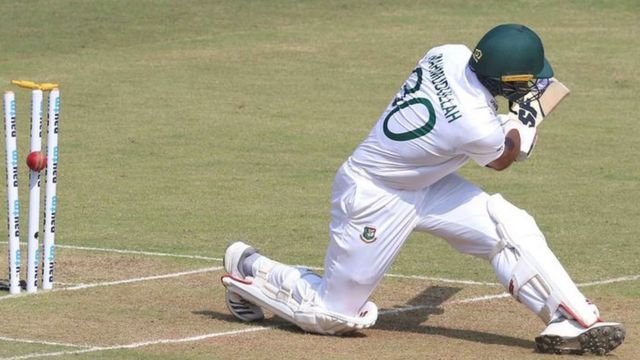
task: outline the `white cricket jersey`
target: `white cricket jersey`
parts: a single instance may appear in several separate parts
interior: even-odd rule
[[[503,154],[505,136],[496,114],[497,106],[495,100],[467,65],[472,52],[465,45],[444,45],[430,50],[420,61],[394,99],[383,113],[368,137],[355,151],[349,160],[351,166],[362,170],[372,177],[393,188],[415,190],[426,187],[462,167],[470,158],[483,167]]]

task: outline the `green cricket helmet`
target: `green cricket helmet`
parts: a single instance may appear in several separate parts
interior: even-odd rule
[[[542,42],[538,35],[526,26],[517,24],[504,24],[495,27],[485,34],[475,48],[469,61],[470,67],[476,74],[483,85],[495,96],[500,95],[511,101],[517,102],[530,91],[535,99],[542,94],[536,83],[541,79],[547,79],[553,77],[553,69],[545,58]]]

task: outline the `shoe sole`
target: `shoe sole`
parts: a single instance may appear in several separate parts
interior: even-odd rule
[[[251,322],[258,321],[264,319],[264,313],[260,307],[244,299],[238,295],[227,290],[226,289],[225,296],[225,300],[228,310],[238,319],[245,322]]]
[[[240,296],[226,289],[225,294],[225,302],[232,315],[241,321],[248,322],[258,321],[264,319],[264,313],[260,307],[246,300]],[[225,269],[230,276],[234,276],[234,270],[236,270],[238,275],[244,279],[245,276],[240,267],[233,269],[232,265],[238,266],[244,258],[258,251],[254,248],[241,242],[237,242],[230,245],[225,251],[223,258],[223,265]]]
[[[621,325],[606,325],[590,329],[576,337],[568,338],[551,335],[544,335],[535,338],[536,346],[537,350],[542,353],[563,354],[576,354],[581,355],[588,352],[597,355],[605,355],[623,343],[626,335],[625,330]]]

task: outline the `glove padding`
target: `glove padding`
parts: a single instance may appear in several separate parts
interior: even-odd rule
[[[509,104],[510,112],[506,116],[509,121],[501,118],[501,124],[505,130],[505,134],[513,128],[517,128],[520,134],[521,140],[521,149],[520,154],[516,160],[521,161],[526,159],[532,152],[537,139],[537,135],[536,128],[539,127],[547,115],[552,112],[561,101],[570,94],[570,90],[563,84],[555,78],[541,79],[535,84],[542,93],[542,95],[536,98],[532,93],[525,95],[523,100],[520,104],[511,102]]]
[[[512,129],[516,129],[520,136],[520,151],[515,161],[522,161],[527,159],[534,149],[537,139],[537,128],[533,126],[532,127],[525,125],[525,124],[509,115],[503,114],[499,114],[498,116],[505,135],[509,133]]]
[[[565,98],[570,94],[570,90],[563,84],[555,78],[548,79],[539,79],[536,85],[542,94],[537,98],[531,93],[524,96],[523,101],[519,104],[511,102],[509,104],[510,111],[509,115],[515,119],[530,127],[538,127],[542,122],[557,106]]]

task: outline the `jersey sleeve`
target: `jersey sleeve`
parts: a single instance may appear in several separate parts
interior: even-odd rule
[[[468,156],[481,166],[485,166],[500,157],[504,150],[505,135],[499,127],[496,130],[481,138],[466,143],[461,147],[462,152]]]

